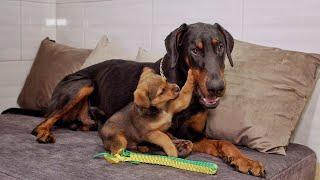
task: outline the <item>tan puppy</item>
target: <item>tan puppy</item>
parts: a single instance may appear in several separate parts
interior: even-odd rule
[[[150,68],[144,68],[142,73],[136,90],[134,93],[134,102],[129,104],[121,110],[109,118],[99,132],[106,150],[114,154],[119,153],[123,148],[136,149],[138,143],[147,142],[160,146],[164,150],[167,155],[177,157],[178,155],[177,149],[165,131],[169,129],[171,125],[171,121],[174,114],[187,108],[191,100],[194,87],[194,80],[190,69],[189,71],[187,80],[180,93],[179,92],[179,88],[176,84],[168,83],[165,79],[158,75]]]

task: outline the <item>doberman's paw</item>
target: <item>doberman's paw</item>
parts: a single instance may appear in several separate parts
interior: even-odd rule
[[[189,140],[175,139],[176,140],[172,140],[172,141],[176,147],[178,151],[178,156],[183,158],[189,156],[187,155],[191,154],[193,146],[193,143],[190,141]]]
[[[151,151],[149,147],[145,146],[137,146],[136,149],[138,152],[145,153],[149,153]]]
[[[241,158],[235,159],[229,158],[225,158],[223,159],[232,165],[230,166],[234,166],[237,171],[242,172],[240,173],[248,174],[259,177],[265,177],[266,173],[265,169],[261,162],[248,159],[249,158]]]
[[[44,128],[42,128],[38,127],[34,129],[31,134],[35,135],[37,137],[37,141],[40,143],[55,143],[55,139],[51,132],[48,129]]]
[[[90,131],[90,126],[86,125],[82,125],[78,127],[78,130],[83,131]]]
[[[83,131],[97,131],[98,129],[98,128],[97,124],[86,125],[82,124],[84,125],[80,125],[78,128],[78,130]]]

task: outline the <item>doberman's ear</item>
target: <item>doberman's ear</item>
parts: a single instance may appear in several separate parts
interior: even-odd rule
[[[188,25],[184,23],[180,27],[176,29],[167,36],[165,40],[165,45],[167,52],[168,57],[169,55],[171,66],[171,68],[174,68],[176,65],[178,61],[179,55],[178,49],[182,39],[183,35],[187,30]]]
[[[223,34],[225,40],[226,46],[226,52],[231,66],[233,67],[233,61],[231,55],[232,49],[233,51],[234,44],[234,40],[231,34],[220,25],[221,24],[216,23],[213,25],[217,26],[218,30]]]
[[[150,101],[148,96],[147,91],[139,89],[137,89],[136,91],[135,89],[134,96],[134,105],[135,103],[138,107],[145,108],[149,108],[150,106]]]

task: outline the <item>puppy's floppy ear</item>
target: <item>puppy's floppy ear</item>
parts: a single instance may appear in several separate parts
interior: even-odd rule
[[[221,24],[216,23],[213,25],[217,26],[218,30],[223,34],[225,40],[226,46],[226,52],[231,66],[233,67],[233,61],[231,55],[232,49],[233,51],[234,44],[234,40],[231,34],[220,25]]]
[[[165,45],[167,52],[168,55],[170,59],[171,67],[172,68],[174,68],[176,65],[179,57],[178,46],[180,45],[183,35],[187,30],[187,24],[183,23],[180,27],[176,29],[167,36],[165,40]]]
[[[137,89],[134,93],[134,104],[135,104],[139,107],[145,108],[149,108],[150,106],[150,101],[148,96],[147,91],[141,89]]]

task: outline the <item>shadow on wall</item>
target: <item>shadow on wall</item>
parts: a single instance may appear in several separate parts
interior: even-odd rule
[[[319,149],[320,143],[313,137],[319,137],[320,135],[320,131],[317,129],[311,127],[320,127],[320,121],[319,123],[320,115],[320,83],[319,76],[320,74],[318,72],[318,80],[314,90],[314,92],[309,102],[305,108],[305,111],[298,125],[295,130],[294,135],[291,140],[292,141],[296,143],[304,144],[308,144],[309,147],[313,149],[317,153],[317,157],[320,157],[320,152],[317,152],[318,147]]]

